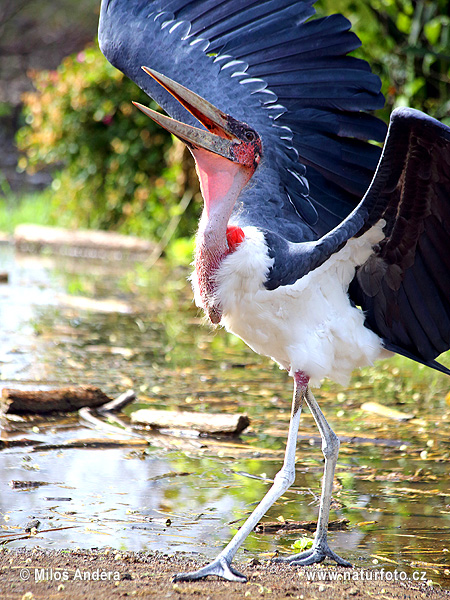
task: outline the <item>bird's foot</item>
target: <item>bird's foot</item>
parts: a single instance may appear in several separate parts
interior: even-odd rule
[[[351,563],[343,559],[330,549],[326,541],[322,541],[315,544],[314,542],[311,548],[303,552],[287,557],[277,557],[272,559],[272,562],[281,562],[288,563],[295,566],[304,566],[322,562],[327,558],[335,561],[338,565],[346,567],[352,567]]]
[[[183,581],[191,581],[205,578],[214,575],[226,580],[236,582],[241,582],[243,583],[247,581],[247,577],[233,568],[228,560],[223,556],[219,556],[214,561],[202,568],[196,571],[184,573],[180,573],[174,576],[173,580],[174,582]]]

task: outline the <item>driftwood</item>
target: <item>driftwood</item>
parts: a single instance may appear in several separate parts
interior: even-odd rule
[[[98,412],[104,413],[107,412],[115,412],[120,410],[129,404],[136,399],[136,393],[132,390],[127,390],[114,399],[105,404],[98,408]]]
[[[79,439],[69,440],[53,444],[40,444],[33,449],[40,452],[49,450],[77,448],[83,449],[106,449],[126,447],[133,447],[144,448],[149,445],[149,441],[145,439],[140,439],[112,440],[100,438],[81,438]],[[117,433],[121,433],[119,429]]]
[[[0,535],[0,545],[5,545],[10,542],[14,542],[20,540],[29,539],[35,536],[36,533],[41,533],[39,534],[58,531],[80,527],[80,525],[72,525],[70,526],[66,526],[48,529],[38,531],[34,532],[25,533],[25,535],[20,533],[11,533]]]
[[[38,446],[41,442],[37,440],[30,439],[24,438],[19,439],[14,439],[10,440],[8,439],[4,440],[0,440],[0,450],[7,448],[19,447],[34,446]]]
[[[53,485],[53,482],[35,481],[10,480],[9,485],[12,489],[20,490],[25,489],[35,488],[48,485]]]
[[[98,388],[91,386],[78,386],[51,390],[20,390],[4,388],[2,392],[1,404],[1,408],[4,413],[27,414],[47,414],[53,412],[67,412],[76,411],[85,406],[94,407],[100,406],[112,400]]]
[[[237,435],[243,431],[250,423],[248,416],[245,414],[218,414],[186,412],[171,411],[147,409],[141,409],[131,413],[131,420],[135,423],[143,423],[149,425],[153,428],[160,429],[194,430],[204,434],[215,435],[221,434],[230,435]]]
[[[391,408],[376,402],[366,402],[361,405],[361,409],[367,412],[370,412],[380,416],[399,421],[407,421],[413,419],[415,415],[412,413],[404,413],[396,409]]]
[[[55,253],[73,257],[115,260],[122,260],[127,257],[141,260],[147,258],[155,248],[154,244],[140,238],[109,232],[86,230],[71,230],[60,228],[23,224],[16,227],[14,234],[14,242],[17,249],[22,252],[38,253],[44,249],[49,250]]]
[[[317,526],[317,521],[287,521],[282,522],[277,521],[275,522],[260,522],[254,529],[255,533],[264,534],[268,534],[294,531],[298,530],[315,531]],[[346,529],[349,522],[349,520],[344,518],[342,519],[329,521],[328,529],[333,531]]]

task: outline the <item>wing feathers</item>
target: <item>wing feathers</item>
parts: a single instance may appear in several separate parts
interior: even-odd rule
[[[439,329],[441,338],[444,342],[440,342],[441,346],[439,350],[439,354],[444,351],[445,340],[450,339],[450,307],[444,296],[440,293],[431,295],[430,291],[434,289],[435,285],[435,281],[431,275],[423,260],[422,253],[419,252],[415,261],[415,277],[419,290],[420,297],[422,298],[427,311],[432,317],[437,328]]]
[[[369,299],[370,274],[364,266],[360,267],[350,289],[350,296],[366,311],[366,324],[383,338],[386,347],[409,356],[436,368],[435,358],[450,347],[450,239],[448,233],[450,229],[450,170],[448,166],[450,155],[450,129],[422,113],[408,109],[400,109],[393,114],[385,152],[371,188],[362,204],[375,202],[369,209],[367,223],[382,216],[386,221],[385,238],[375,250],[377,264],[381,266],[371,280],[376,289]],[[380,283],[375,283],[378,276]]]
[[[148,93],[173,117],[192,125],[197,124],[194,118],[140,69],[142,65],[150,66],[193,90],[235,118],[248,123],[258,131],[265,147],[267,160],[258,169],[260,175],[265,168],[265,190],[277,190],[283,197],[284,207],[279,216],[273,213],[271,204],[259,202],[255,224],[269,223],[281,233],[299,240],[322,235],[337,225],[359,201],[370,180],[377,163],[379,151],[360,150],[365,156],[365,170],[352,167],[354,152],[345,139],[355,137],[362,141],[383,138],[383,126],[373,118],[351,119],[362,111],[375,109],[383,104],[379,81],[365,62],[345,55],[360,45],[358,38],[349,31],[351,23],[341,15],[307,21],[315,13],[312,0],[102,0],[98,41],[106,57]],[[313,147],[307,148],[305,131],[289,132],[287,118],[305,120],[304,110],[319,110],[337,122],[342,111],[348,114],[339,124],[309,137]],[[294,163],[301,159],[299,147],[308,158],[308,169],[314,179],[314,189],[323,185],[331,191],[322,195],[320,207],[293,183],[288,171],[302,171],[303,166]],[[241,213],[249,224],[255,211],[256,195],[252,194],[241,200],[246,207]],[[278,171],[267,168],[269,161],[278,163]],[[295,237],[291,232],[297,228]]]
[[[422,299],[422,293],[417,283],[415,275],[412,270],[407,270],[403,279],[403,283],[402,287],[404,291],[405,297],[412,311],[412,318],[410,322],[416,324],[412,329],[413,330],[412,339],[416,333],[415,345],[418,350],[420,355],[427,356],[439,354],[447,349],[446,344],[441,335],[440,329],[434,321],[432,316],[426,304]]]
[[[285,247],[276,239],[269,240],[277,251],[273,253],[274,262],[267,286],[270,290],[280,285],[288,285],[325,262],[334,253],[340,250],[350,237],[361,236],[382,219],[385,223],[383,227],[384,239],[374,246],[372,256],[359,267],[349,289],[350,299],[364,311],[367,326],[381,337],[386,348],[402,354],[444,372],[450,372],[435,362],[435,358],[450,347],[450,209],[450,128],[413,109],[397,109],[392,115],[390,128],[381,160],[369,189],[358,207],[340,225],[317,241],[306,244],[290,244]],[[332,177],[332,167],[326,154],[321,164],[329,166],[328,182]],[[320,201],[315,204],[322,219]],[[307,145],[310,153],[313,145],[310,141]],[[311,185],[311,195],[314,199],[315,190]],[[333,194],[333,188],[328,187],[327,193]],[[347,159],[352,155],[353,148],[349,152]]]

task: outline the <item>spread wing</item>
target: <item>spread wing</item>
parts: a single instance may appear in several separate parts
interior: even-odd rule
[[[140,69],[142,65],[149,66],[196,92],[233,117],[252,126],[262,138],[264,155],[253,182],[253,191],[243,195],[235,217],[243,224],[254,224],[278,233],[293,241],[316,238],[332,229],[355,207],[366,190],[376,166],[380,150],[365,140],[383,140],[386,131],[383,123],[365,111],[383,107],[379,78],[372,74],[367,63],[346,55],[361,44],[350,30],[350,22],[341,15],[307,21],[315,13],[312,0],[103,0],[99,28],[100,48],[110,62],[122,71],[159,103],[170,116],[195,126],[199,123],[167,92]]]
[[[373,249],[373,253],[365,263],[359,267],[349,289],[350,299],[365,311],[366,325],[381,337],[386,348],[450,374],[448,370],[436,363],[434,359],[450,347],[450,128],[419,111],[411,109],[398,109],[392,113],[390,126],[380,162],[371,185],[359,206],[335,229],[314,243],[294,244],[272,234],[269,244],[274,250],[275,263],[266,286],[270,289],[290,284],[322,264],[351,238],[360,236],[382,219],[386,222],[383,230],[385,237]]]
[[[418,111],[403,108],[393,115],[385,151],[373,183],[364,201],[370,205],[364,229],[380,217],[386,220],[385,236],[367,262],[359,268],[350,289],[350,296],[366,312],[366,324],[384,340],[385,347],[435,367],[434,358],[450,348],[450,128]]]

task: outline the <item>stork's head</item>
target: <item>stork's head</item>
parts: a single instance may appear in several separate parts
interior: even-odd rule
[[[150,75],[179,101],[206,129],[191,126],[154,111],[138,103],[134,103],[140,110],[182,141],[188,146],[195,159],[207,215],[211,213],[223,213],[227,222],[235,201],[242,189],[249,181],[257,167],[262,153],[262,145],[259,135],[249,126],[224,113],[206,100],[173,80],[147,67],[142,67],[144,71]]]
[[[165,76],[146,67],[142,68],[161,85],[204,126],[204,129],[191,126],[161,114],[139,104],[135,103],[137,107],[156,122],[184,142],[189,148],[194,157],[204,200],[204,209],[196,239],[196,279],[193,283],[199,294],[201,304],[212,322],[216,323],[220,322],[222,311],[216,293],[215,274],[223,259],[243,241],[244,233],[240,228],[228,225],[233,208],[238,197],[255,172],[262,155],[262,145],[258,133],[247,125],[224,113],[203,98]]]

